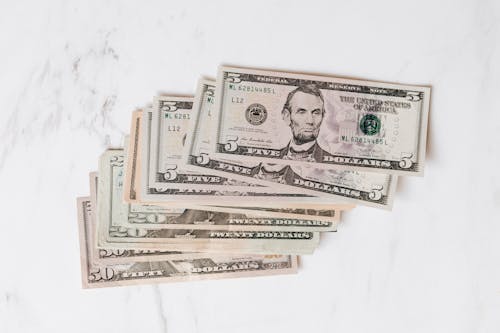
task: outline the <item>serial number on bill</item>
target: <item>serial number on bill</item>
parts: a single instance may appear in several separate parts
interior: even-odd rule
[[[387,145],[386,139],[382,138],[374,138],[360,137],[352,136],[350,137],[343,135],[340,136],[340,140],[341,142],[350,143],[355,143],[370,144],[383,145]]]
[[[254,92],[270,94],[276,94],[274,88],[272,87],[264,87],[251,85],[239,84],[238,85],[230,84],[229,87],[230,90],[240,91],[247,92]]]

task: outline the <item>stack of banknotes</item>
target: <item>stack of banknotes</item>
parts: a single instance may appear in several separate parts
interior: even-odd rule
[[[78,198],[78,207],[83,287],[88,288],[132,284],[297,273],[297,255],[311,254],[319,243],[319,232],[335,232],[342,213],[358,204],[391,210],[398,176],[422,176],[424,167],[430,88],[342,78],[221,66],[216,80],[199,79],[195,96],[156,96],[151,106],[132,113],[130,135],[126,137],[124,147],[105,151],[100,158],[98,171],[90,174],[90,197]]]

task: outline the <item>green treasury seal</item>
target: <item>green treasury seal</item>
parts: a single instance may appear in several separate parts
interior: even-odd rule
[[[366,114],[361,118],[360,123],[360,128],[362,132],[366,135],[374,135],[380,132],[381,123],[379,119],[376,115],[372,114]]]

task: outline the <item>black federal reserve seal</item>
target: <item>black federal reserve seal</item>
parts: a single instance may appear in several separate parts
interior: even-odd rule
[[[376,115],[372,114],[366,114],[361,118],[360,123],[360,130],[366,135],[374,135],[380,132],[381,124],[380,120]]]
[[[247,108],[245,113],[246,119],[250,124],[255,125],[260,125],[264,123],[267,118],[267,111],[263,105],[257,103],[253,103],[255,104],[252,104]]]

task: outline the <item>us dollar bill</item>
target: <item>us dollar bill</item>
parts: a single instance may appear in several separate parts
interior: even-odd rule
[[[143,177],[143,182],[148,181],[151,187],[166,186],[170,188],[185,188],[186,186],[199,189],[210,189],[219,190],[223,187],[226,188],[231,187],[233,191],[247,191],[251,185],[245,182],[214,175],[205,172],[201,172],[185,169],[179,163],[182,159],[183,146],[188,134],[186,130],[192,115],[193,97],[159,96],[155,98],[152,109],[152,120],[150,128],[150,136],[149,143],[150,147],[149,164],[149,176],[147,180]]]
[[[194,169],[207,170],[216,175],[228,175],[237,179],[251,179],[255,182],[265,185],[285,186],[293,189],[298,193],[326,196],[333,202],[344,200],[389,209],[391,208],[396,185],[397,176],[370,172],[335,169],[326,170],[305,166],[274,164],[263,162],[259,160],[246,160],[246,156],[228,155],[218,155],[211,152],[213,139],[209,134],[216,132],[217,124],[215,104],[217,100],[215,81],[201,80],[198,87],[192,119],[191,135],[186,144],[184,154],[185,163]]]
[[[178,185],[181,183],[172,183],[150,186],[148,180],[150,177],[150,170],[154,170],[149,163],[151,156],[151,136],[153,116],[152,110],[145,111],[135,111],[132,115],[130,136],[125,138],[125,151],[126,159],[125,168],[124,201],[131,203],[160,203],[167,202],[171,206],[177,204],[185,205],[187,202],[192,206],[204,204],[214,203],[221,200],[221,197],[234,199],[246,195],[247,191],[252,191],[252,186],[233,186],[229,183],[225,186],[219,186],[215,187],[207,186],[197,187],[190,184]],[[269,196],[271,194],[261,193],[255,195]],[[176,163],[175,170],[179,169]],[[206,175],[210,178],[214,175]],[[289,196],[297,196],[294,193]],[[353,207],[345,206],[348,209]],[[184,177],[188,174],[183,173]],[[186,198],[188,201],[182,201]],[[183,132],[185,135],[185,128]]]
[[[340,221],[342,212],[350,209],[338,210],[330,210],[325,207],[322,210],[321,207],[315,206],[317,208],[308,208],[304,206],[296,208],[291,207],[278,209],[277,208],[255,207],[246,207],[216,206],[211,206],[224,212],[237,212],[241,210],[245,212],[245,214],[249,214],[253,216],[262,216],[269,215],[274,217],[283,218],[285,217],[290,218],[303,219],[306,217],[314,221]]]
[[[238,206],[218,206],[220,198],[219,192],[215,192],[215,196],[208,198],[204,195],[202,197],[205,204],[193,204],[193,200],[176,200],[178,195],[186,195],[193,192],[187,189],[184,193],[181,189],[176,189],[175,195],[171,195],[168,190],[164,193],[159,193],[153,194],[154,198],[146,201],[139,199],[139,195],[141,187],[140,179],[137,175],[141,169],[141,149],[139,124],[142,119],[142,111],[136,111],[132,115],[130,138],[125,137],[125,181],[123,189],[124,197],[124,201],[133,204],[142,204],[153,203],[156,205],[167,206],[173,210],[178,209],[179,213],[183,208],[172,208],[179,207],[179,201],[185,208],[209,211],[231,213],[248,214],[255,217],[284,219],[291,220],[313,220],[314,223],[327,223],[329,229],[340,222],[340,212],[354,208],[353,204],[309,204],[298,202],[281,202],[278,204],[271,203],[264,197],[266,201],[258,206],[250,206],[246,207]],[[161,196],[167,196],[167,201],[156,199]],[[193,193],[191,198],[201,197]]]
[[[95,233],[97,228],[95,216],[96,199],[97,195],[92,194],[90,197],[80,198],[77,199],[78,216],[78,221],[80,228],[85,228],[86,240],[92,245],[88,251],[89,255],[87,259],[93,263],[102,264],[109,264],[126,263],[132,261],[136,262],[165,260],[206,258],[206,253],[192,253],[176,251],[152,250],[128,249],[100,249],[96,247],[96,237]],[[91,186],[91,191],[96,189],[96,186]]]
[[[236,253],[275,253],[282,254],[311,253],[317,245],[319,240],[318,234],[313,232],[275,231],[196,230],[192,228],[186,229],[167,229],[128,227],[131,219],[137,218],[138,214],[147,214],[156,218],[166,215],[164,207],[149,205],[142,206],[138,205],[133,206],[123,202],[122,198],[123,178],[123,150],[108,150],[101,157],[99,163],[99,179],[97,201],[98,210],[97,214],[98,234],[97,244],[99,248],[124,249],[147,249],[192,252],[208,252],[217,253],[230,251]]]
[[[81,271],[83,288],[91,288],[157,283],[189,281],[205,279],[211,279],[247,277],[282,274],[293,274],[297,272],[297,257],[292,255],[236,255],[228,254],[224,255],[192,254],[187,253],[174,255],[167,258],[160,258],[155,254],[146,258],[144,252],[134,252],[127,250],[130,255],[123,262],[113,262],[113,258],[103,258],[99,262],[92,259],[100,250],[96,248],[93,239],[93,229],[90,223],[88,211],[90,207],[90,198],[77,198],[78,221],[80,242]]]
[[[295,166],[305,166],[327,169],[336,167],[400,175],[422,175],[425,159],[426,137],[430,95],[430,87],[386,83],[343,78],[220,66],[217,82],[215,115],[217,126],[214,131],[213,150],[219,156],[238,158],[242,161],[253,160]]]
[[[132,204],[131,209],[134,213],[130,214],[125,224],[126,227],[135,228],[164,229],[219,230],[238,231],[297,231],[318,232],[337,231],[337,227],[340,220],[340,212],[328,211],[324,214],[331,213],[323,219],[301,218],[273,217],[265,214],[256,208],[244,210],[232,207],[221,207],[218,211],[216,207],[210,207],[214,210],[206,210],[204,205],[199,207],[202,209],[180,208],[168,208],[170,207]],[[98,177],[97,172],[92,172],[90,177],[92,205],[96,205]]]
[[[243,207],[248,206],[254,207],[256,206],[276,208],[281,208],[285,204],[294,203],[308,204],[329,205],[333,208],[337,205],[344,205],[344,201],[338,201],[340,197],[325,196],[321,197],[316,197],[312,190],[310,194],[299,193],[297,189],[289,187],[289,191],[295,193],[268,193],[265,188],[261,188],[264,192],[258,192],[260,187],[252,187],[252,191],[238,189],[237,191],[234,187],[221,187],[220,189],[191,187],[191,185],[181,186],[175,186],[172,184],[168,184],[160,186],[150,186],[147,180],[149,180],[151,145],[147,143],[151,141],[152,110],[144,110],[141,119],[142,125],[140,134],[141,138],[140,142],[142,147],[138,150],[132,148],[131,151],[140,151],[140,156],[132,157],[136,161],[142,161],[139,170],[142,174],[141,179],[140,193],[137,193],[140,202],[146,203],[159,204],[157,203],[167,204],[171,207],[175,205],[182,205],[183,200],[189,201],[191,205],[210,205],[225,206],[230,205]],[[273,186],[281,186],[276,184],[272,183]],[[323,195],[320,191],[319,195]],[[241,199],[245,196],[245,200]]]

